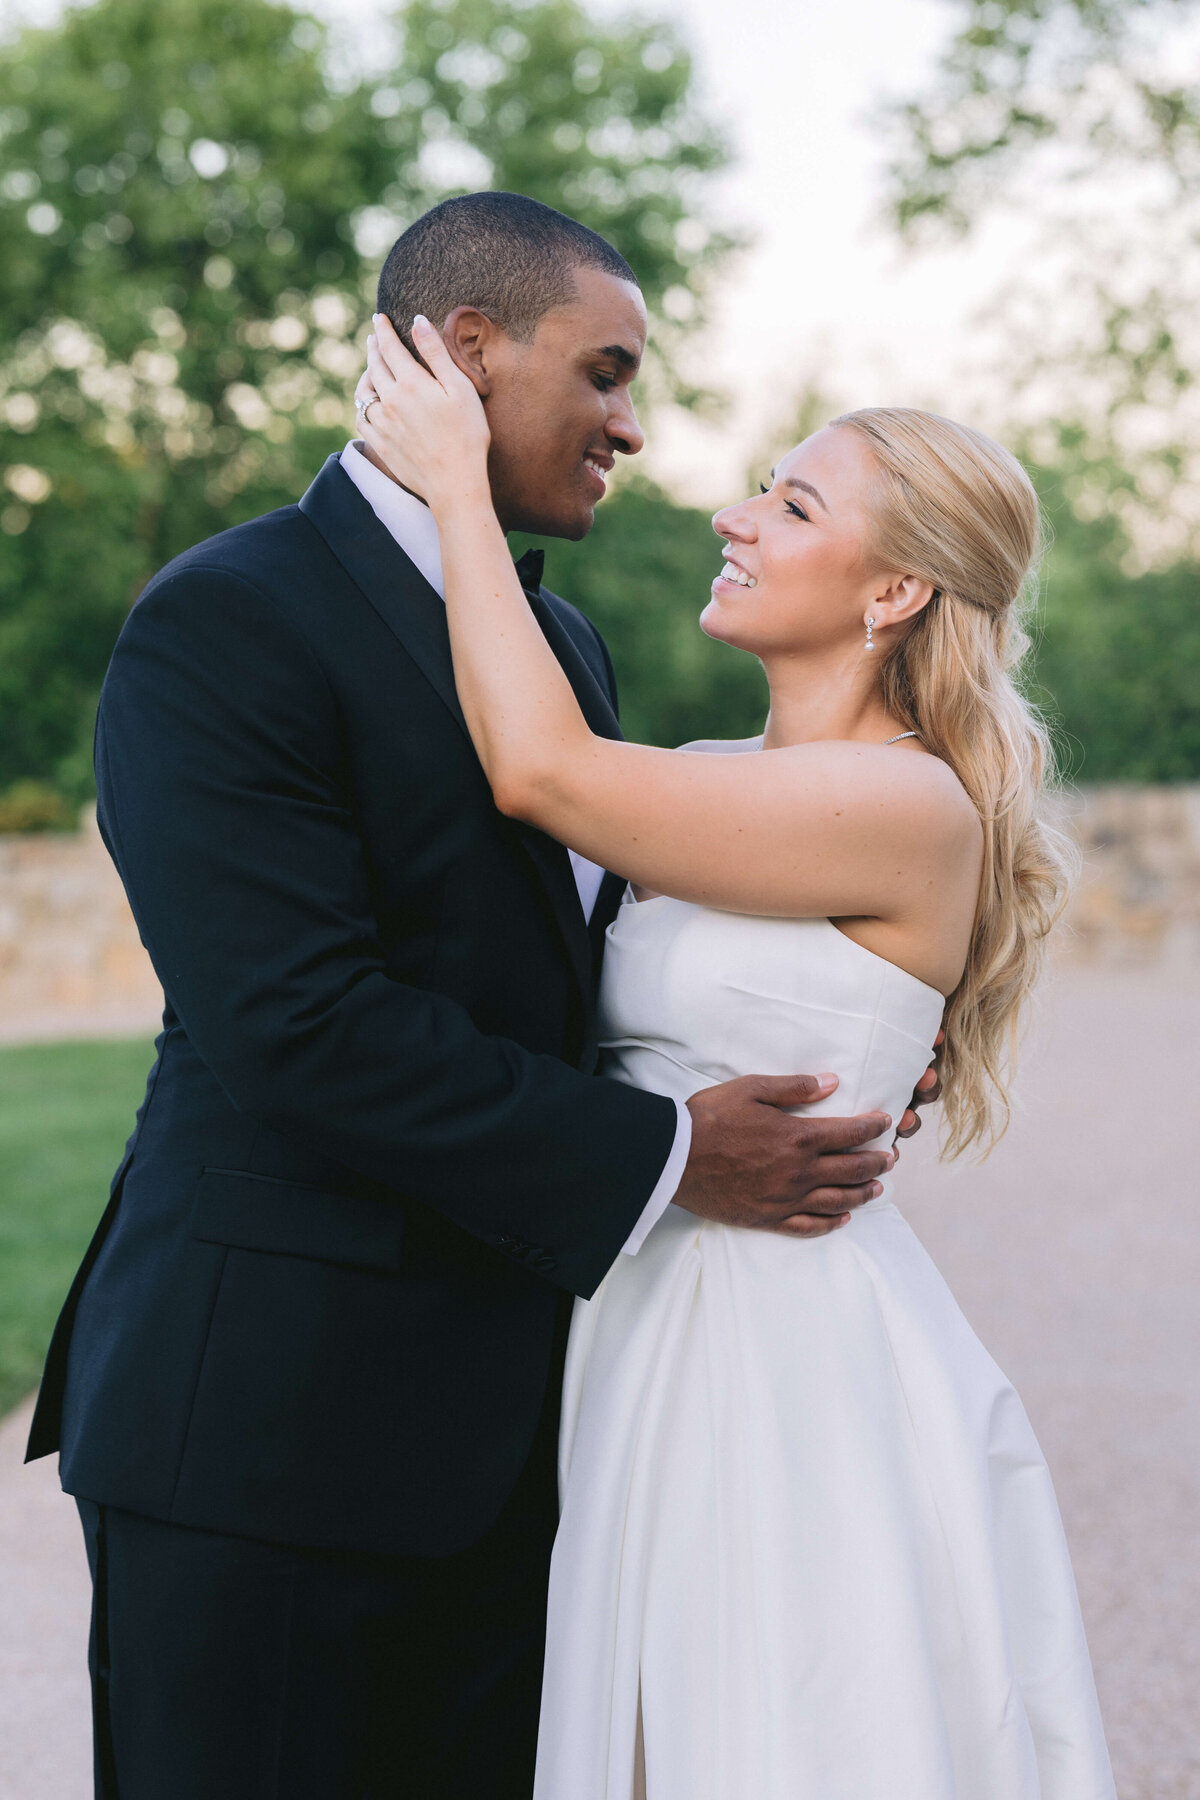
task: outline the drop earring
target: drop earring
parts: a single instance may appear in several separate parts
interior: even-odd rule
[[[874,650],[873,635],[875,621],[873,615],[867,615],[866,620],[866,639],[865,650],[870,651]]]

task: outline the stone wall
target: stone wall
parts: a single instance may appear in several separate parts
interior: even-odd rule
[[[1080,790],[1065,804],[1066,821],[1083,850],[1083,871],[1067,916],[1063,952],[1074,961],[1200,968],[1200,784],[1176,786],[1098,786]]]
[[[98,1037],[154,1031],[161,1009],[161,992],[141,946],[120,886],[89,812],[76,835],[0,835],[0,1041],[26,1041],[65,1036]],[[1061,939],[1062,954],[1074,961],[1200,968],[1200,785],[1174,787],[1099,787],[1082,790],[1065,805],[1065,819],[1084,850],[1084,872]]]
[[[0,834],[0,1041],[30,1041],[68,1036],[97,1037],[154,1033],[162,1010],[162,995],[128,909],[124,892],[96,828],[93,810],[88,811],[77,834]]]

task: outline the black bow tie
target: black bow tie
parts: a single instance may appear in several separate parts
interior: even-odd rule
[[[541,587],[544,569],[545,551],[540,548],[529,548],[515,563],[515,568],[524,591],[528,594],[537,595]]]

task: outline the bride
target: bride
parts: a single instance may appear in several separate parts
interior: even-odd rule
[[[461,706],[500,811],[536,825],[632,884],[609,935],[600,996],[608,1075],[680,1098],[750,1070],[838,1069],[841,1106],[900,1114],[945,1017],[942,1065],[949,1150],[989,1144],[1002,1111],[1005,1050],[1065,888],[1065,856],[1039,811],[1047,744],[1008,672],[1023,646],[1014,612],[1038,546],[1038,502],[1016,459],[981,434],[925,412],[880,408],[845,415],[786,454],[760,494],[715,515],[726,558],[701,622],[708,635],[758,655],[770,680],[770,710],[763,738],[662,750],[593,736],[524,596],[488,495],[486,413],[430,324],[413,325],[423,371],[381,315],[371,347],[369,443],[400,481],[428,499],[440,531],[450,634]],[[1021,1406],[894,1205],[886,1190],[826,1237],[798,1241],[722,1225],[671,1205],[637,1257],[622,1257],[572,1322],[561,1438],[562,1515],[552,1571],[535,1800],[1113,1800],[1114,1792],[1071,1570],[1048,1472]]]

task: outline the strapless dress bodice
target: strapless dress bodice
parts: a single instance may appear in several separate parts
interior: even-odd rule
[[[897,1123],[928,1063],[945,1004],[941,993],[852,940],[826,918],[784,919],[725,913],[664,896],[636,903],[628,893],[609,929],[600,996],[601,1067],[606,1075],[684,1101],[698,1090],[739,1076],[837,1073],[840,1085],[829,1098],[801,1111],[845,1115],[881,1109]],[[886,1204],[891,1176],[884,1178],[885,1194],[873,1206]]]

